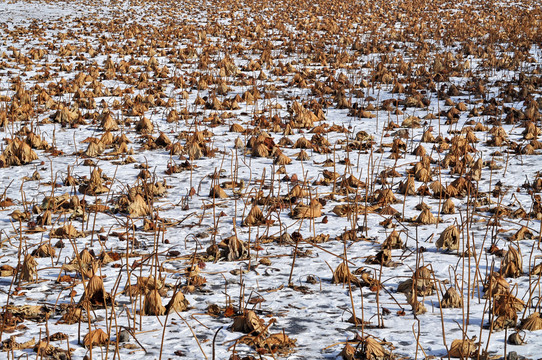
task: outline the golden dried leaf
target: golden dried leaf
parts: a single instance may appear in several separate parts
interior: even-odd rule
[[[434,217],[429,209],[426,208],[421,211],[420,215],[416,218],[416,222],[420,224],[433,224],[437,223],[437,219]]]
[[[457,339],[453,341],[448,352],[448,356],[456,358],[460,358],[465,359],[471,357],[477,351],[478,345],[474,343],[474,339],[467,339],[463,340]]]
[[[443,296],[443,297],[440,304],[442,308],[462,308],[463,304],[462,297],[457,291],[454,287],[450,287]]]
[[[400,249],[403,247],[403,243],[398,232],[395,230],[393,230],[383,243],[382,242],[381,248],[386,249],[384,248],[391,249]]]
[[[104,331],[100,329],[95,329],[97,330],[92,330],[87,334],[85,335],[83,339],[83,343],[85,347],[102,346],[106,345],[109,343],[109,339],[107,334]]]
[[[222,249],[222,256],[226,258],[229,261],[233,261],[243,259],[248,256],[248,249],[246,244],[238,239],[237,236],[234,235],[225,239],[217,245]]]
[[[37,258],[50,257],[54,257],[56,253],[55,249],[49,244],[47,243],[43,243],[45,244],[42,244],[36,249],[32,252],[32,256],[39,257]]]
[[[233,331],[237,331],[254,335],[261,335],[265,336],[267,333],[265,326],[265,322],[258,317],[254,311],[248,310],[242,315],[237,316],[234,318]]]
[[[243,220],[242,225],[245,226],[258,226],[263,224],[265,220],[262,210],[256,205],[254,205],[249,212],[246,218]]]
[[[186,311],[188,308],[189,303],[186,299],[184,295],[181,291],[177,291],[171,299],[166,306],[166,311],[167,313],[174,312],[179,312]]]
[[[218,185],[216,185],[212,187],[210,193],[209,192],[209,197],[213,198],[217,198],[222,199],[228,198],[228,196],[224,190],[223,188]]]
[[[0,351],[7,352],[16,350],[20,350],[32,348],[34,347],[36,343],[35,338],[23,343],[19,343],[15,340],[17,336],[13,335],[8,338],[9,339],[3,340],[0,344]]]
[[[439,238],[436,243],[437,248],[440,248],[446,250],[455,250],[459,249],[460,241],[460,234],[458,229],[455,225],[451,225],[445,229],[441,234]]]
[[[336,269],[333,273],[333,277],[332,282],[335,284],[341,283],[345,283],[347,284],[349,283],[360,286],[361,284],[360,280],[349,271],[348,265],[344,262],[342,262]]]
[[[292,211],[290,215],[293,219],[310,218],[316,218],[322,216],[321,208],[322,210],[322,204],[316,199],[312,199],[309,205],[305,205],[301,204],[296,206]]]
[[[522,268],[523,262],[522,257],[519,251],[514,247],[510,245],[508,251],[502,259],[500,273],[505,277],[518,277],[523,273]]]
[[[523,320],[522,320],[520,325],[520,329],[525,330],[532,331],[541,330],[542,328],[542,318],[540,313],[538,312],[533,312],[530,316]]]
[[[166,308],[162,304],[162,300],[158,290],[152,290],[146,294],[144,302],[143,314],[148,315],[154,315],[158,316],[166,314]]]
[[[26,281],[32,281],[37,280],[38,275],[37,270],[37,263],[33,256],[29,254],[25,255],[25,256],[22,268],[21,275],[21,280]]]

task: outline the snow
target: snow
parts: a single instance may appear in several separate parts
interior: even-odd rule
[[[294,102],[312,98],[311,90],[285,85],[293,79],[292,73],[280,78],[263,68],[270,81],[255,81],[260,92],[268,85],[276,85],[275,97],[230,111],[233,116],[216,127],[203,120],[216,111],[193,105],[197,97],[210,96],[210,91],[187,86],[188,100],[171,83],[153,78],[153,71],[144,70],[152,45],[144,42],[142,54],[111,54],[113,62],[137,60],[141,62],[131,66],[136,80],[142,70],[149,74],[151,85],[161,81],[164,95],[175,98],[176,108],[198,113],[186,121],[167,123],[165,107],[153,107],[144,114],[154,123],[154,138],[162,131],[174,142],[179,133],[206,129],[214,134],[207,145],[218,150],[216,156],[190,161],[197,169],[166,175],[168,164],[184,162],[164,148],[142,149],[143,140],[132,126],[123,126],[115,134],[125,133],[132,142],[134,164],[119,164],[124,159],[104,154],[94,160],[108,180],[110,192],[96,196],[82,194],[74,187],[61,184],[69,174],[81,180],[90,178],[93,167],[84,165],[85,138],[103,136],[99,123],[70,127],[43,122],[56,111],[46,110],[33,118],[34,131],[63,154],[56,156],[44,150],[36,150],[39,159],[25,165],[0,169],[1,188],[16,204],[0,210],[1,251],[0,264],[14,266],[42,243],[55,244],[48,231],[70,221],[78,230],[96,233],[75,239],[66,239],[54,258],[38,258],[38,282],[17,284],[8,277],[0,277],[0,305],[46,304],[49,308],[69,303],[72,290],[77,303],[85,290],[79,276],[74,286],[57,280],[63,264],[74,258],[74,253],[88,247],[98,255],[104,248],[122,255],[121,259],[100,268],[106,292],[117,294],[113,317],[110,308],[93,310],[93,328],[109,329],[113,342],[120,327],[134,328],[137,343],[133,338],[115,354],[114,341],[107,356],[132,359],[177,357],[180,351],[186,358],[210,358],[214,350],[218,359],[229,359],[235,341],[244,334],[231,331],[232,317],[207,315],[208,306],[252,308],[268,324],[275,319],[270,332],[283,332],[297,342],[288,359],[339,358],[345,341],[361,333],[391,343],[396,357],[414,358],[445,357],[452,340],[475,336],[490,356],[500,357],[507,350],[535,359],[542,350],[541,331],[525,331],[525,346],[506,345],[506,338],[513,330],[488,332],[489,303],[481,291],[487,275],[500,267],[500,258],[485,252],[492,243],[506,250],[511,242],[506,239],[525,225],[533,232],[535,240],[515,241],[523,257],[523,276],[508,279],[513,294],[527,303],[526,311],[517,313],[520,319],[539,309],[540,277],[527,275],[542,254],[539,244],[541,221],[502,217],[498,226],[490,225],[491,213],[468,206],[468,198],[452,198],[458,212],[441,216],[438,224],[418,225],[409,222],[421,212],[414,207],[424,201],[436,218],[443,199],[396,194],[398,183],[419,159],[410,153],[421,143],[436,162],[446,155],[420,140],[424,131],[433,126],[433,134],[451,138],[471,120],[464,110],[455,124],[444,125],[445,118],[430,120],[420,128],[408,129],[405,154],[396,160],[389,158],[389,148],[377,153],[380,144],[392,144],[394,131],[384,129],[390,120],[399,124],[410,115],[420,117],[451,108],[430,92],[428,108],[405,108],[402,116],[375,109],[373,119],[353,117],[333,104],[325,110],[325,123],[348,127],[350,135],[333,131],[324,135],[335,150],[324,155],[309,149],[310,160],[284,166],[289,177],[295,173],[315,197],[330,196],[334,186],[312,186],[327,168],[341,175],[349,173],[379,189],[372,180],[382,171],[396,167],[402,178],[387,178],[400,202],[392,206],[404,216],[405,221],[392,220],[407,247],[391,251],[395,268],[365,263],[392,231],[379,224],[390,216],[361,213],[357,220],[335,216],[332,210],[344,196],[329,197],[322,211],[329,221],[290,218],[290,208],[273,210],[261,205],[272,226],[240,226],[259,190],[265,195],[286,195],[293,184],[283,181],[272,158],[257,158],[233,146],[237,136],[246,144],[249,136],[228,131],[233,122],[252,128],[253,113],[276,103],[283,107],[266,113],[288,119],[288,109]],[[159,12],[165,4],[117,2],[46,2],[14,0],[0,2],[0,53],[12,54],[12,46],[25,55],[33,48],[47,48],[46,55],[28,69],[7,57],[0,70],[0,95],[13,97],[12,79],[18,75],[28,90],[35,85],[45,86],[59,79],[72,80],[80,70],[62,71],[55,61],[103,67],[108,57],[102,52],[93,57],[82,48],[87,40],[93,50],[102,51],[100,37],[134,46],[121,36],[124,19],[140,25],[150,24],[160,31],[168,19],[196,27],[212,22],[205,7],[183,3],[165,15]],[[90,212],[84,222],[59,213],[53,215],[53,223],[44,233],[27,233],[25,222],[20,223],[9,216],[15,209],[30,210],[47,196],[69,193],[93,205],[99,200],[108,206],[129,188],[143,182],[138,176],[144,163],[153,177],[169,186],[166,195],[154,200],[154,215],[169,224],[164,232],[143,231],[144,219],[113,212]],[[185,270],[191,263],[193,253],[203,253],[214,241],[219,242],[233,235],[251,245],[250,257],[239,261],[207,261],[200,275],[206,278],[206,285],[186,295],[190,310],[159,317],[138,315],[143,299],[133,302],[122,292],[130,270],[130,282],[156,273],[156,260],[167,284],[186,284]],[[536,179],[542,167],[538,156],[508,153],[506,147],[487,147],[488,132],[475,132],[478,141],[473,158],[497,162],[497,169],[484,168],[478,191],[487,194],[487,208],[500,204],[529,212],[533,206],[533,195],[521,186]],[[2,341],[15,334],[19,343],[58,332],[68,334],[73,359],[81,359],[90,352],[79,344],[79,325],[57,324],[61,314],[53,312],[47,323],[25,321],[26,329],[2,334]],[[411,277],[416,266],[429,265],[442,293],[417,298],[427,309],[427,313],[414,316],[404,294],[395,291],[401,282]],[[351,272],[362,267],[383,284],[382,291],[332,283],[332,273],[346,254]],[[259,238],[298,231],[305,238],[328,233],[332,239],[352,228],[361,239],[357,241],[332,241],[314,245],[301,241],[293,264],[295,244],[259,243]],[[437,249],[435,243],[445,227],[469,223],[461,229],[461,253],[469,246],[476,255],[470,258]],[[159,52],[154,56],[161,67],[168,66],[170,76],[185,76],[185,82],[198,67],[198,57],[176,63]],[[452,285],[464,295],[465,309],[439,309],[439,298]],[[376,144],[371,151],[344,151],[344,147],[361,129],[372,136]],[[246,185],[238,194],[227,188],[228,199],[213,199],[208,196],[214,182],[241,181]],[[393,84],[379,84],[380,88],[360,89],[379,101],[407,96],[392,93]],[[518,78],[516,72],[496,70],[487,78],[489,90],[495,97],[501,90],[494,82]],[[283,54],[283,64],[296,60],[295,70],[317,71],[319,81],[327,80],[318,64],[303,66],[295,55]],[[114,96],[96,97],[97,110],[79,110],[100,113],[102,99],[110,106],[116,119],[128,118],[113,106]],[[524,145],[521,126],[502,124],[510,139]],[[38,36],[7,34],[17,28],[28,28],[33,22],[43,29]],[[358,83],[363,79],[370,81],[370,68],[343,70]],[[249,51],[233,60],[239,69],[261,55]],[[448,169],[432,176],[446,186],[458,177]],[[454,103],[466,102],[469,110],[478,105],[469,93],[451,97]],[[231,84],[228,98],[252,89],[252,84]],[[173,47],[182,50],[198,37],[195,30],[192,37],[178,37]],[[9,139],[25,124],[18,122],[3,129],[2,137]],[[132,86],[116,79],[100,81],[109,89]],[[69,45],[76,47],[76,55],[59,57],[58,48]],[[36,80],[46,62],[54,78],[44,81]],[[131,233],[135,225],[133,245],[121,240],[113,233]],[[498,198],[488,194],[499,180],[505,193]],[[347,321],[353,313],[367,323],[357,328]],[[314,136],[306,129],[289,137],[293,141]],[[72,103],[73,93],[54,96],[56,102]],[[248,345],[236,344],[238,354],[256,354]],[[301,149],[283,147],[283,153],[294,160]],[[360,55],[357,65],[379,59],[374,55]],[[121,29],[100,29],[92,24],[101,22],[116,25]],[[93,358],[105,358],[105,348],[93,347]],[[481,59],[470,58],[472,69],[481,73]],[[223,49],[213,53],[212,66],[224,56]],[[220,45],[223,39],[207,34],[209,43]],[[29,349],[13,351],[15,356],[36,354]],[[236,19],[243,21],[252,16],[240,9]],[[464,86],[469,79],[458,77],[449,81]],[[88,331],[88,323],[81,323],[80,340]],[[165,305],[173,295],[173,286],[162,299]],[[532,55],[540,61],[540,50],[533,44]],[[365,206],[365,190],[359,188],[357,194]],[[269,133],[278,144],[283,132]],[[335,167],[325,168],[321,163],[334,159]],[[505,105],[521,109],[524,104],[519,101]],[[265,300],[251,305],[248,300],[257,296]],[[244,71],[245,75],[257,77],[260,71]],[[272,262],[267,266],[259,262],[264,256]],[[355,96],[352,100],[367,105],[366,100]],[[353,166],[339,163],[348,156]],[[40,180],[26,179],[38,171]],[[66,340],[53,345],[67,349]],[[487,121],[489,116],[478,116],[474,121]],[[223,18],[222,26],[228,27],[231,19]],[[133,253],[126,263],[127,245]],[[11,102],[3,99],[0,110]],[[86,30],[75,37],[68,33]],[[133,266],[146,258],[144,266]],[[131,95],[145,94],[145,88]],[[187,197],[192,187],[197,193]],[[309,275],[317,282],[307,283]],[[219,69],[209,70],[216,77]],[[139,117],[129,118],[135,125]]]

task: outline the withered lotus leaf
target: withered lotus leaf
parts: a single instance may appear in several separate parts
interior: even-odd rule
[[[108,344],[109,340],[109,338],[107,334],[101,329],[95,329],[97,330],[92,330],[84,336],[83,341],[84,346],[88,348],[90,347],[97,346],[103,346]]]
[[[25,256],[21,272],[21,280],[26,281],[32,281],[36,280],[38,275],[37,272],[37,263],[33,256],[29,254],[25,255]]]
[[[254,311],[250,310],[246,310],[244,314],[236,316],[234,319],[233,330],[245,333],[256,335],[261,335],[259,334],[266,336],[267,332],[264,321],[259,318]]]
[[[166,308],[162,304],[162,300],[158,290],[155,289],[148,292],[145,297],[143,308],[143,313],[146,315],[154,315],[158,316],[166,314]]]
[[[30,340],[23,343],[19,343],[16,341],[16,337],[17,336],[13,335],[7,339],[3,340],[0,344],[0,350],[4,352],[19,350],[28,349],[32,348],[35,346],[36,342],[35,337]]]
[[[505,277],[516,277],[520,276],[523,272],[522,268],[523,266],[523,262],[522,257],[519,251],[514,247],[510,245],[508,251],[502,260],[501,264],[501,268],[500,273]]]
[[[296,206],[291,212],[290,216],[295,219],[310,218],[316,218],[322,216],[321,208],[322,210],[322,205],[318,199],[312,199],[309,204],[310,205],[305,205],[301,204]]]
[[[436,243],[436,247],[446,250],[455,250],[459,249],[460,241],[460,234],[458,229],[455,225],[451,225],[445,229],[441,234],[439,238]]]
[[[176,312],[182,312],[187,310],[188,308],[189,303],[182,292],[181,291],[177,291],[168,303],[165,308],[167,313]]]
[[[390,234],[381,245],[382,248],[395,249],[399,249],[403,247],[403,243],[397,230],[393,230]]]
[[[219,245],[218,243],[218,247],[222,249],[222,256],[226,258],[228,262],[229,261],[234,261],[247,258],[248,254],[248,250],[247,246],[244,242],[240,241],[236,235],[233,235],[223,240]]]
[[[209,195],[209,197],[213,198],[224,199],[228,198],[228,196],[224,190],[223,188],[218,185],[214,185],[211,189]]]
[[[533,331],[540,330],[542,329],[542,318],[539,312],[533,312],[532,314],[525,319],[521,321],[520,328],[523,330]]]
[[[466,338],[465,340],[457,339],[453,340],[447,355],[454,358],[459,358],[463,359],[471,357],[476,351],[478,347],[478,344],[476,344],[474,339],[470,339]]]
[[[351,273],[349,269],[347,264],[345,262],[341,262],[333,273],[332,283],[337,284],[342,283],[347,284],[349,283],[360,286],[361,282],[356,276]]]
[[[245,226],[257,226],[263,224],[265,220],[262,210],[256,205],[254,205],[249,212],[245,219],[243,220],[242,225]]]
[[[450,287],[443,296],[440,304],[442,308],[462,308],[463,304],[463,300],[462,297],[454,287]]]

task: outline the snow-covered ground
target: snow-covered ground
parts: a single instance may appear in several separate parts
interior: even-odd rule
[[[511,25],[505,22],[501,32],[492,28],[498,21],[482,1],[413,3],[378,1],[363,5],[351,0],[311,5],[293,1],[265,2],[94,2],[78,1],[0,1],[0,117],[5,165],[12,143],[36,134],[48,143],[33,146],[37,158],[17,167],[8,163],[0,171],[0,265],[5,265],[0,282],[0,303],[5,321],[0,340],[14,339],[19,344],[60,332],[68,337],[50,344],[71,352],[71,358],[230,358],[231,354],[258,356],[256,349],[238,340],[245,334],[233,330],[234,318],[253,309],[271,334],[286,334],[296,345],[272,355],[268,349],[260,350],[263,358],[313,359],[339,358],[346,341],[372,336],[397,358],[446,357],[453,340],[471,338],[490,359],[512,352],[535,359],[542,350],[542,331],[517,330],[526,344],[507,344],[506,339],[517,329],[489,330],[494,313],[511,305],[487,296],[483,289],[492,271],[504,271],[499,254],[487,252],[492,245],[512,255],[516,248],[522,261],[515,277],[503,274],[510,287],[505,292],[526,305],[508,315],[517,325],[540,308],[540,275],[530,270],[540,263],[542,164],[536,142],[540,129],[541,10],[527,1],[494,6],[527,22],[522,48],[517,47]],[[141,314],[146,296],[129,296],[125,286],[158,274],[162,279],[162,303],[167,304],[177,289],[185,294],[189,309],[160,316]],[[64,269],[84,248],[94,252],[95,271],[116,303],[88,310],[80,301],[92,270],[82,278],[75,265]],[[422,266],[434,272],[418,290],[417,302],[427,310],[417,315],[398,286]],[[28,281],[8,273],[43,244],[52,245],[56,254],[37,258],[37,275]],[[108,347],[84,348],[80,343],[90,329],[102,329],[111,341]],[[440,234],[453,224],[458,228],[458,250],[437,249]],[[382,262],[377,254],[394,229],[404,243]],[[439,302],[451,286],[463,295],[463,308],[440,308]],[[333,271],[344,261],[355,275],[350,284],[334,283]],[[7,319],[24,305],[44,305],[35,319]],[[65,325],[61,319],[70,303],[83,309],[82,321]],[[31,346],[2,352],[0,356],[36,356]],[[258,205],[263,215],[252,227],[245,223],[250,210]],[[417,193],[404,195],[400,188],[410,175]],[[309,203],[316,218],[291,216]],[[108,111],[118,127],[106,133],[103,120]],[[98,193],[85,189],[101,169]],[[384,202],[377,196],[390,188],[397,202]],[[61,205],[47,208],[51,198],[69,194]],[[424,207],[439,221],[418,221]],[[454,213],[440,213],[448,197],[456,207]],[[224,198],[209,196],[215,184],[224,190]],[[120,330],[129,328],[130,336],[116,346]],[[75,227],[66,235],[52,232],[69,224]],[[51,222],[41,224],[45,211],[52,210]],[[98,256],[106,250],[115,261],[106,262]],[[224,252],[215,258],[211,245],[218,244]],[[435,181],[448,188],[435,196]],[[306,149],[294,146],[305,138],[311,142]],[[146,203],[135,209],[137,191]],[[232,235],[243,243],[232,249]],[[425,180],[415,164],[428,170]],[[292,161],[280,164],[279,152]],[[123,135],[128,151],[119,150]],[[360,323],[348,322],[354,312]],[[464,188],[453,185],[463,178]],[[396,176],[381,176],[395,169]],[[434,28],[436,14],[443,16]],[[8,320],[24,326],[7,326]],[[524,226],[522,239],[515,235]],[[466,27],[454,32],[462,21]]]

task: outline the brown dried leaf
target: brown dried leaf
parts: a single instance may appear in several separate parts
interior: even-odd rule
[[[24,259],[24,260],[21,273],[21,280],[26,281],[33,281],[37,280],[38,276],[37,269],[37,263],[33,256],[29,254],[27,254]]]
[[[152,290],[146,294],[144,302],[143,313],[145,315],[154,315],[158,316],[166,314],[166,308],[162,304],[162,300],[158,290]]]
[[[98,346],[103,346],[108,344],[109,340],[108,336],[104,331],[100,329],[95,329],[97,330],[92,330],[87,334],[84,336],[83,343],[85,347]]]
[[[243,220],[242,225],[245,226],[257,226],[262,225],[265,221],[265,219],[262,210],[256,205],[255,204],[249,212],[246,218]]]
[[[462,298],[455,288],[451,287],[450,287],[443,296],[440,305],[443,308],[462,308],[463,304]]]
[[[523,273],[522,268],[523,263],[521,254],[519,252],[516,248],[510,245],[508,251],[502,260],[501,265],[500,273],[505,277],[518,277]]]
[[[258,317],[254,311],[248,310],[242,315],[237,316],[234,318],[233,331],[237,331],[249,334],[257,335],[261,335],[266,336],[267,332],[264,321]]]
[[[520,329],[525,330],[532,331],[541,330],[542,328],[542,318],[540,313],[538,312],[533,312],[529,317],[521,321],[520,328]]]
[[[21,350],[26,349],[33,348],[36,342],[34,337],[28,341],[23,343],[19,343],[15,340],[17,336],[13,335],[8,338],[9,339],[3,340],[0,344],[0,351],[9,352],[7,351]]]
[[[458,229],[455,225],[451,225],[445,229],[441,234],[439,238],[436,243],[437,248],[440,248],[446,250],[455,250],[459,249],[460,239],[460,234]]]
[[[355,276],[351,273],[349,269],[347,264],[343,261],[336,269],[333,273],[333,277],[332,282],[335,284],[342,283],[346,283],[346,284],[350,283],[356,285],[361,286],[361,281]]]
[[[448,352],[448,356],[456,358],[460,358],[465,359],[471,357],[476,351],[479,345],[474,343],[475,339],[467,339],[463,340],[457,339],[453,341]]]
[[[169,313],[174,311],[179,312],[186,311],[188,308],[189,303],[186,299],[184,295],[181,291],[177,291],[171,299],[166,306],[166,312]]]

